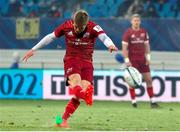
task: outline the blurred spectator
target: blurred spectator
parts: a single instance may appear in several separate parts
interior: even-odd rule
[[[177,0],[176,3],[174,4],[173,11],[175,12],[175,17],[177,17],[179,13],[180,14],[180,0]],[[180,16],[180,15],[179,16]]]
[[[159,0],[159,9],[157,10],[162,11],[165,3],[165,0]]]
[[[144,13],[144,9],[142,1],[136,0],[132,6],[131,14],[132,13],[133,14],[137,14],[142,15]]]
[[[0,0],[0,16],[5,16],[7,14],[9,6],[8,2],[5,0]]]
[[[37,17],[37,15],[35,11],[31,11],[28,15],[28,17],[32,18]]]
[[[124,16],[128,10],[128,7],[134,2],[131,0],[123,0],[125,1],[121,4],[120,5],[118,8],[117,13],[116,17],[117,15],[117,17],[122,16]]]
[[[60,9],[59,9],[54,5],[53,5],[48,13],[48,16],[51,17],[60,17],[61,15]]]
[[[165,17],[163,16],[170,17],[180,17],[180,0],[68,0],[68,2],[64,0],[0,0],[0,16],[5,17],[57,17],[70,18],[72,13],[77,10],[83,8],[88,11],[92,18],[93,17],[124,17],[129,16],[132,14],[137,13],[145,17]],[[153,6],[151,5],[154,4]]]
[[[14,52],[12,56],[12,60],[13,58],[12,63],[10,67],[12,69],[18,69],[19,67],[19,65],[20,57],[18,52]]]
[[[155,18],[159,17],[158,13],[157,12],[154,4],[152,3],[151,2],[149,6],[148,6],[146,11],[143,15],[143,17],[150,18]]]
[[[39,16],[42,17],[47,17],[47,13],[46,13],[49,9],[47,2],[48,1],[40,0],[38,6],[40,7],[39,10]]]
[[[9,3],[8,16],[9,16],[13,17],[11,16],[15,17],[20,16],[20,12],[21,2],[20,4],[19,0],[10,0]]]

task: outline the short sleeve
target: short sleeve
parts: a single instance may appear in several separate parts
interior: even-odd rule
[[[126,33],[125,31],[122,38],[122,44],[128,44],[129,40],[129,33],[127,29]]]
[[[62,37],[60,36],[64,35],[65,23],[64,23],[60,25],[54,30],[54,32],[55,36],[58,37]]]
[[[147,42],[148,44],[149,42],[149,36],[147,32],[145,32],[145,41],[144,39],[146,45]]]

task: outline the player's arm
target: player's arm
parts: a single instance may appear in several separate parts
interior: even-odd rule
[[[146,64],[149,65],[150,64],[151,58],[150,50],[149,37],[147,33],[146,34],[145,38],[146,36],[144,44],[145,46],[145,50]]]
[[[98,25],[97,26],[94,22],[93,33],[95,36],[96,37],[98,37],[108,49],[110,52],[114,51],[118,51],[118,49],[114,44],[111,39],[107,36],[103,29]]]
[[[63,34],[64,36],[64,30],[66,27],[67,22],[65,22],[63,23],[57,27],[54,31],[54,32],[51,33],[47,35],[42,39],[41,39],[39,43],[35,45],[32,49],[27,52],[23,58],[23,61],[27,61],[32,55],[33,57],[34,52],[39,49],[49,44],[56,38],[58,38],[62,36]]]
[[[47,35],[42,39],[41,39],[39,43],[38,43],[31,49],[27,52],[23,58],[23,61],[27,61],[30,57],[34,55],[34,51],[35,51],[51,43],[56,37],[54,32],[52,33],[51,33]]]
[[[129,61],[128,54],[128,42],[122,41],[122,54],[125,59],[125,60]]]
[[[122,54],[124,58],[124,62],[125,62],[127,66],[131,66],[131,65],[128,55],[129,54],[128,51],[128,42],[122,41]]]
[[[128,47],[129,43],[128,44],[129,40],[129,35],[130,37],[128,30],[123,34],[122,41],[122,54],[124,58],[124,63],[125,61],[126,66],[131,66],[131,62],[130,62],[129,58],[128,54],[129,55]]]
[[[112,54],[112,51],[118,51],[118,49],[112,41],[105,33],[102,33],[98,35],[98,37],[109,50]]]
[[[147,41],[144,43],[145,47],[145,54],[146,60],[146,64],[149,65],[151,60],[150,47],[149,41]]]

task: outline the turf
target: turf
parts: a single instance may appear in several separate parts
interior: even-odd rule
[[[138,108],[133,108],[129,102],[122,102],[100,101],[95,101],[93,107],[87,107],[83,101],[79,108],[69,120],[70,129],[54,128],[55,120],[56,115],[63,113],[65,105],[66,105],[67,101],[41,100],[0,100],[0,130],[22,130],[26,131],[31,130],[46,130],[50,131],[57,130],[68,130],[72,131],[77,130],[116,130],[114,131],[120,130],[125,131],[132,130],[136,131],[137,130],[153,131],[154,130],[180,130],[180,103],[160,103],[161,108],[155,109],[151,109],[148,102],[138,102]]]

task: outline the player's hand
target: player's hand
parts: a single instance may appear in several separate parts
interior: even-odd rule
[[[112,53],[112,51],[118,51],[118,48],[114,45],[112,45],[108,47],[109,52]]]
[[[22,60],[26,62],[30,57],[34,55],[34,49],[33,51],[32,49],[28,51],[25,55]]]
[[[127,62],[125,63],[127,67],[132,66],[131,62]]]
[[[150,65],[150,61],[148,60],[146,60],[146,65]]]

